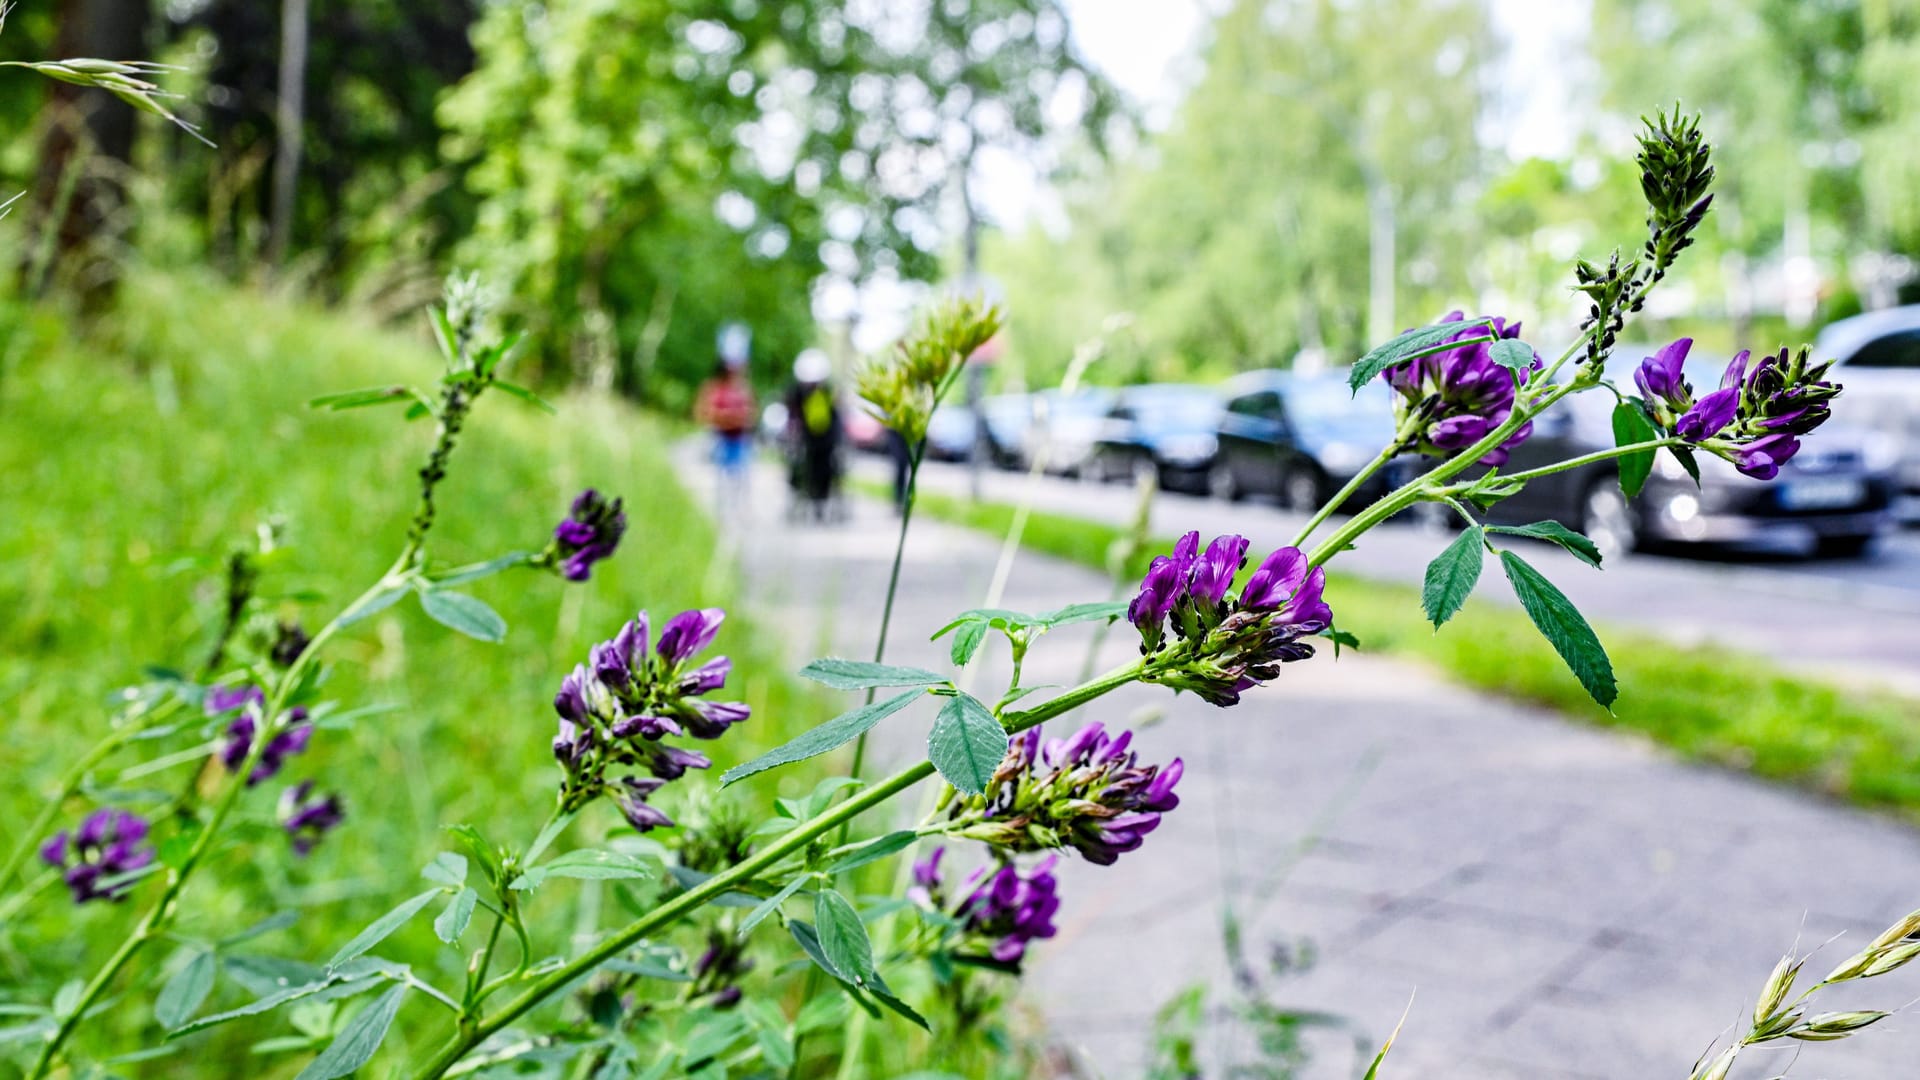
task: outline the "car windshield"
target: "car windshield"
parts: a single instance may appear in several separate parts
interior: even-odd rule
[[[1376,380],[1362,386],[1356,395],[1342,379],[1311,378],[1296,380],[1286,390],[1288,416],[1301,431],[1319,434],[1323,437],[1385,442],[1393,432],[1392,390],[1383,382]]]
[[[1127,403],[1141,428],[1149,430],[1174,430],[1209,429],[1216,424],[1222,407],[1217,398],[1210,393],[1197,388],[1193,390],[1167,391],[1135,395]]]

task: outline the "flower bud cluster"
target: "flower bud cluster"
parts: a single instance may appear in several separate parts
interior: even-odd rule
[[[1142,635],[1141,653],[1152,660],[1142,678],[1178,689],[1186,689],[1221,707],[1237,704],[1241,692],[1277,677],[1280,664],[1312,657],[1313,646],[1301,639],[1329,630],[1333,613],[1322,599],[1325,577],[1323,568],[1309,568],[1307,556],[1294,546],[1277,549],[1260,564],[1236,598],[1229,590],[1246,560],[1247,540],[1233,535],[1217,537],[1201,555],[1198,532],[1189,532],[1177,542],[1171,555],[1154,558],[1128,611],[1128,619]]]
[[[229,723],[219,756],[228,772],[241,770],[251,753],[266,701],[262,688],[256,684],[244,683],[208,688],[202,704],[209,717],[237,713]],[[284,790],[279,805],[279,819],[296,854],[307,855],[326,833],[344,822],[344,807],[336,794],[314,795],[312,781],[306,779]],[[284,723],[270,736],[245,781],[249,788],[278,775],[292,757],[305,753],[316,729],[305,706],[295,706],[287,711]]]
[[[1396,392],[1395,407],[1399,431],[1411,431],[1409,449],[1446,458],[1478,442],[1510,418],[1519,381],[1514,371],[1494,361],[1490,349],[1493,342],[1471,340],[1488,336],[1479,321],[1446,340],[1473,342],[1390,366],[1381,374]],[[1530,423],[1519,427],[1500,445],[1481,458],[1482,464],[1499,465],[1507,461],[1510,450],[1524,442],[1533,431]],[[1492,337],[1496,340],[1518,340],[1521,323],[1492,318]],[[1464,312],[1454,310],[1442,322],[1464,322]],[[1545,365],[1536,352],[1529,372],[1540,372]]]
[[[1696,399],[1682,369],[1692,340],[1683,337],[1643,361],[1635,378],[1650,413],[1663,430],[1728,459],[1742,474],[1769,480],[1800,450],[1799,436],[1809,433],[1830,418],[1830,401],[1840,393],[1841,387],[1824,379],[1832,363],[1809,364],[1807,348],[1792,354],[1786,349],[1750,364],[1750,351],[1742,350],[1727,366],[1718,389]]]
[[[1057,880],[1053,874],[1059,856],[1051,854],[1024,870],[1014,861],[974,870],[962,883],[957,894],[961,898],[950,909],[940,864],[946,848],[941,847],[913,867],[912,898],[924,906],[950,915],[968,938],[979,941],[993,960],[1005,964],[1019,965],[1032,941],[1053,937],[1058,930],[1052,921],[1060,906]]]
[[[42,860],[60,872],[76,904],[96,900],[117,901],[125,897],[133,882],[120,879],[153,863],[154,847],[148,842],[149,824],[131,812],[103,807],[88,815],[76,829],[58,832],[39,849]]]
[[[607,499],[591,487],[581,492],[572,503],[569,515],[555,526],[552,540],[545,558],[546,565],[554,566],[567,581],[581,582],[589,578],[592,564],[613,555],[627,527],[627,521],[620,498]]]
[[[1711,162],[1711,149],[1700,130],[1698,117],[1684,118],[1676,108],[1672,115],[1658,114],[1654,120],[1643,121],[1647,130],[1638,136],[1639,148],[1635,161],[1640,166],[1642,193],[1648,205],[1649,236],[1645,249],[1650,266],[1649,285],[1661,279],[1679,252],[1693,243],[1693,233],[1704,220],[1713,200],[1708,191],[1716,174]]]
[[[624,626],[614,638],[593,646],[587,664],[578,665],[564,680],[554,702],[560,725],[552,750],[564,771],[560,800],[564,810],[576,810],[602,794],[615,798],[629,823],[642,832],[674,822],[648,801],[652,794],[690,769],[708,769],[712,762],[702,754],[665,743],[667,735],[714,739],[750,715],[746,704],[708,701],[703,696],[724,686],[732,665],[724,655],[694,666],[691,660],[713,641],[726,615],[721,609],[688,610],[668,620],[649,649],[650,625],[645,611]],[[645,774],[609,778],[610,770],[641,769]]]
[[[203,708],[210,717],[238,712],[228,725],[219,755],[229,773],[240,769],[249,756],[256,730],[256,719],[265,708],[264,691],[256,684],[238,684],[208,688],[203,701]],[[305,708],[296,706],[288,712],[285,725],[268,740],[246,781],[251,787],[275,776],[290,758],[305,751],[315,731]]]
[[[1091,722],[1069,739],[1044,740],[1038,727],[1016,737],[983,794],[957,800],[950,810],[946,834],[982,841],[1007,854],[1073,848],[1093,864],[1110,865],[1123,853],[1135,850],[1180,801],[1174,790],[1185,769],[1178,757],[1164,767],[1140,764],[1131,748],[1132,732],[1109,736],[1100,722]]]
[[[928,421],[940,398],[964,363],[999,332],[1003,319],[999,310],[970,299],[952,299],[937,306],[925,315],[919,326],[888,355],[862,365],[855,373],[855,389],[884,425],[916,446],[925,438]]]

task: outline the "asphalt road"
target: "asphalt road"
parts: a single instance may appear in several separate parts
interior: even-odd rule
[[[1640,628],[1682,643],[1714,643],[1775,657],[1780,663],[1852,684],[1879,684],[1920,695],[1920,532],[1910,530],[1888,537],[1866,558],[1813,560],[1791,552],[1684,551],[1672,553],[1633,553],[1597,572],[1547,544],[1527,553],[1593,621]],[[1164,491],[1156,496],[1152,527],[1163,536],[1198,528],[1205,538],[1224,531],[1246,535],[1258,552],[1290,542],[1306,517],[1263,502],[1230,503]],[[1132,487],[982,470],[983,497],[1014,503],[1031,493],[1036,508],[1114,524],[1130,523],[1138,498]],[[1344,570],[1383,580],[1417,584],[1428,561],[1446,539],[1420,526],[1395,524],[1376,529],[1337,561]],[[962,495],[970,489],[968,468],[930,462],[921,475],[927,489]],[[1485,574],[1475,597],[1479,602],[1516,604],[1501,575]],[[885,462],[863,455],[855,466],[860,475],[885,476]]]

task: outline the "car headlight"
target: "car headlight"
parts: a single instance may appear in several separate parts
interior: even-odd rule
[[[1212,457],[1217,450],[1217,439],[1210,435],[1192,435],[1166,439],[1159,444],[1158,450],[1161,457],[1169,461],[1186,463],[1202,461]]]

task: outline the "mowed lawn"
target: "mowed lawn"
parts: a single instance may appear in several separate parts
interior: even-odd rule
[[[120,308],[82,342],[48,312],[5,307],[0,387],[0,701],[8,781],[0,792],[0,835],[10,847],[60,772],[106,730],[110,694],[153,665],[191,671],[201,659],[221,602],[220,561],[270,517],[282,522],[288,546],[262,584],[311,629],[370,583],[398,552],[432,430],[392,409],[315,413],[304,402],[323,393],[397,381],[431,384],[441,368],[424,335],[381,331],[348,318],[188,278],[143,275],[130,280]],[[624,495],[631,528],[622,549],[582,586],[522,570],[471,587],[511,625],[504,645],[485,645],[440,628],[407,602],[349,630],[333,650],[329,698],[394,706],[343,731],[322,731],[285,773],[343,793],[350,821],[305,861],[293,859],[272,824],[274,784],[244,804],[253,823],[190,888],[178,931],[205,940],[233,933],[282,908],[300,912],[296,926],[234,949],[318,961],[374,916],[423,888],[418,869],[446,846],[442,825],[471,822],[495,843],[524,846],[552,806],[557,774],[550,755],[553,693],[562,674],[641,607],[659,620],[684,607],[731,601],[711,526],[669,470],[662,429],[630,408],[583,398],[561,399],[556,417],[499,394],[480,402],[443,487],[434,561],[456,564],[540,545],[576,490],[591,485]],[[49,890],[0,940],[8,979],[51,990],[94,967],[123,935],[152,890],[143,888],[128,905],[93,904],[75,919],[63,891]],[[732,693],[753,705],[754,719],[708,749],[721,769],[826,716],[773,665],[746,618],[735,615],[716,647],[737,659]],[[89,1050],[130,1051],[159,1041],[150,1006],[160,978],[147,962],[85,1044]],[[289,1063],[246,1056],[250,1042],[288,1030],[283,1019],[225,1027],[189,1043],[206,1075],[254,1075]],[[456,987],[458,956],[438,944],[422,918],[382,951]],[[109,786],[123,766],[191,743],[193,733],[117,758],[94,777]],[[400,1023],[383,1053],[394,1059],[444,1026]],[[591,840],[618,821],[606,806],[589,811],[575,836]],[[178,768],[127,785],[171,793],[185,780]],[[575,920],[567,914],[539,948],[560,954]],[[208,1011],[250,998],[243,989],[223,981]],[[798,768],[776,785],[803,790],[817,774]],[[93,806],[76,798],[65,821]],[[564,905],[574,890],[536,901]]]
[[[1472,601],[1437,634],[1422,616],[1418,589],[1334,572],[1326,590],[1341,628],[1358,636],[1365,650],[1406,656],[1432,665],[1465,685],[1545,705],[1584,721],[1638,732],[1690,758],[1723,764],[1920,819],[1920,701],[1878,690],[1856,690],[1785,672],[1765,657],[1709,647],[1681,647],[1643,632],[1599,625],[1621,692],[1611,711],[1596,706],[1521,611]],[[1111,551],[1128,546],[1122,528],[1065,515],[1034,511],[1023,534],[1026,548],[1105,569]],[[1003,535],[1015,515],[1011,506],[922,492],[918,507],[929,515]],[[1136,582],[1151,555],[1171,548],[1172,538],[1162,538],[1137,556],[1125,574]]]

